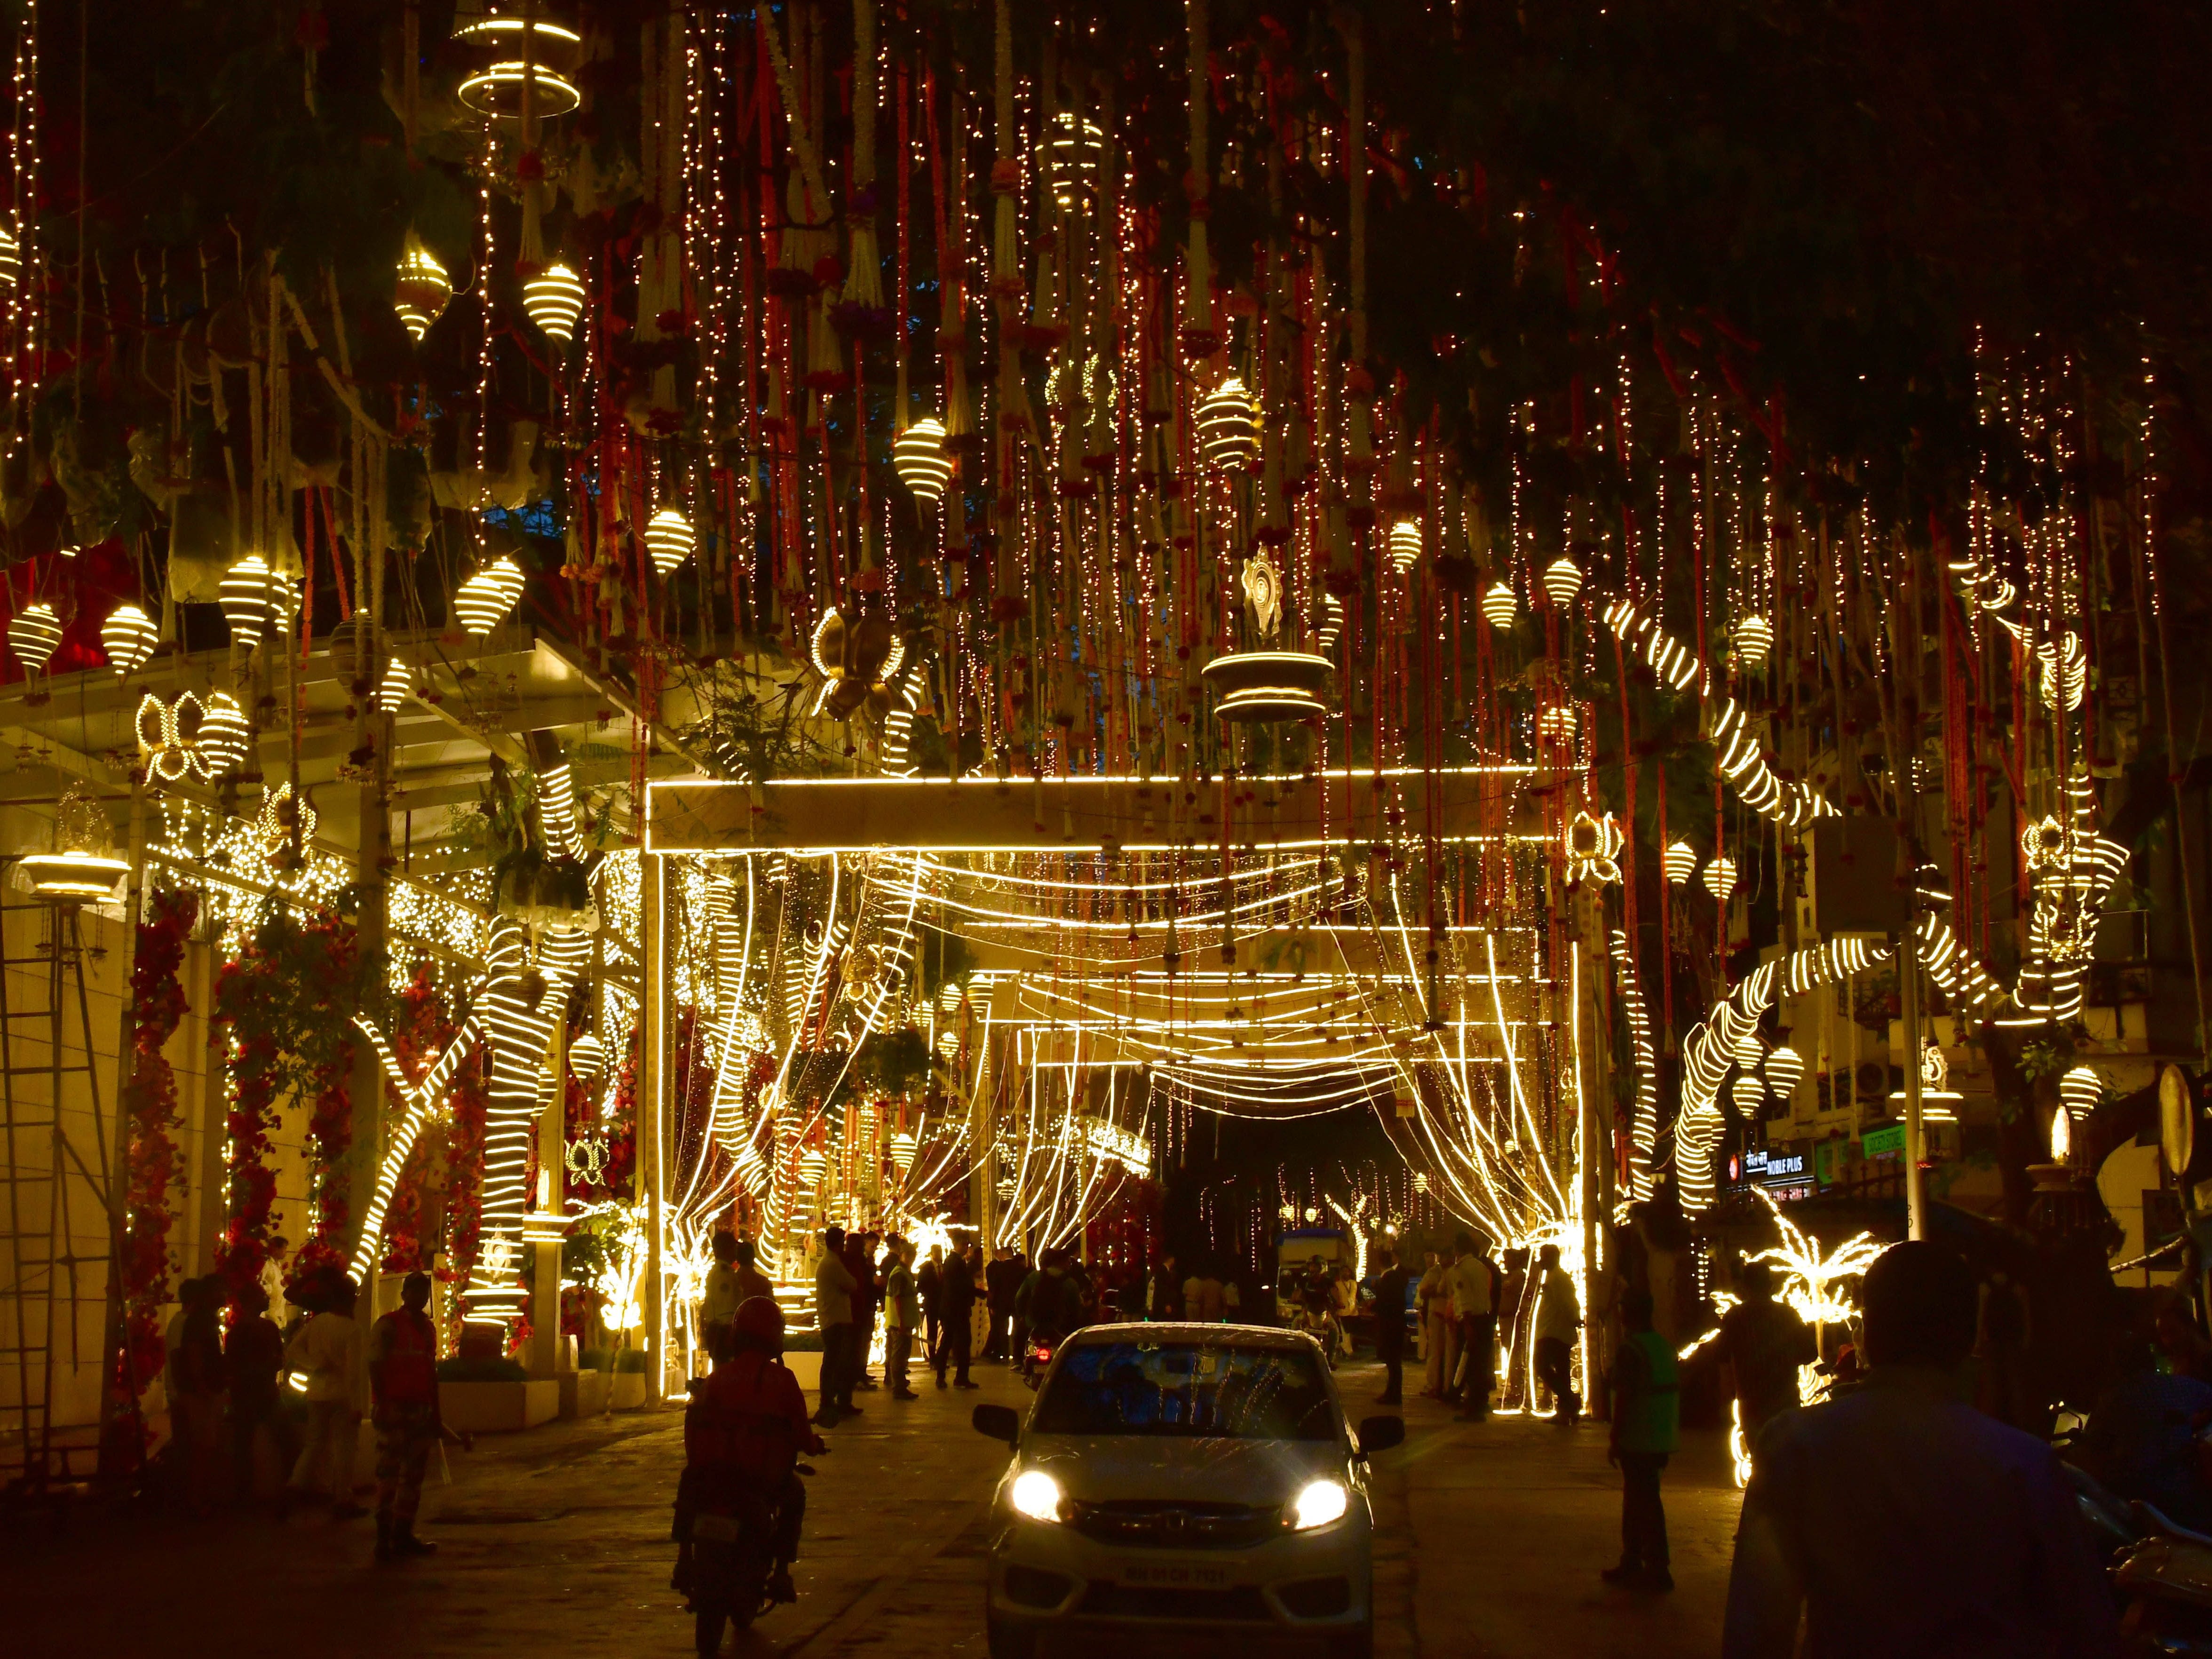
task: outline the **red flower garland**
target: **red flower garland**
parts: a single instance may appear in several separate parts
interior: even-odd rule
[[[312,1231],[294,1264],[295,1273],[343,1273],[347,1264],[346,1228],[350,1209],[346,1156],[352,1141],[352,1074],[356,1042],[345,1011],[325,994],[310,998],[327,1020],[322,1030],[337,1034],[337,1041],[313,1055],[301,1093],[313,1095],[313,1103],[307,1129],[307,1147],[313,1200]],[[358,937],[354,928],[327,911],[311,918],[304,927],[304,944],[324,955],[327,975],[313,981],[312,989],[326,994],[351,982],[358,957]]]
[[[127,1206],[120,1271],[125,1308],[125,1343],[116,1358],[115,1387],[135,1398],[164,1360],[161,1315],[169,1294],[167,1240],[173,1220],[168,1203],[169,1189],[182,1174],[182,1155],[172,1133],[179,1123],[173,1070],[161,1052],[186,1012],[179,971],[198,909],[197,894],[173,889],[150,896],[150,918],[137,925],[131,981],[133,1064],[120,1103],[128,1126],[124,1168]]]

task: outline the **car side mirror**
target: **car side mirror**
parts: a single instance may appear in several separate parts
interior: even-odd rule
[[[975,1430],[989,1437],[1002,1441],[1012,1446],[1018,1444],[1021,1430],[1021,1414],[1012,1407],[993,1404],[979,1404],[974,1407],[971,1420]],[[1393,1421],[1397,1419],[1376,1419]]]
[[[1389,1449],[1403,1444],[1405,1437],[1405,1425],[1402,1417],[1377,1415],[1361,1419],[1357,1431],[1360,1452],[1364,1455]],[[979,1419],[981,1413],[987,1408],[980,1406],[977,1409]]]

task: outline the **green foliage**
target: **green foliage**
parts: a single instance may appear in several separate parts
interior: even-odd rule
[[[719,664],[693,687],[704,716],[681,729],[687,744],[716,762],[732,777],[758,784],[786,777],[822,775],[836,758],[816,733],[805,709],[810,690],[803,678],[784,682],[758,679],[738,672],[732,665]]]

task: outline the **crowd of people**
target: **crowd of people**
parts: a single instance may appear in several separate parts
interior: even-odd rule
[[[469,1442],[445,1427],[440,1408],[436,1333],[427,1311],[432,1280],[416,1272],[403,1280],[400,1307],[377,1318],[365,1334],[356,1315],[360,1289],[353,1279],[333,1274],[313,1275],[287,1288],[295,1317],[283,1328],[270,1317],[269,1295],[256,1283],[234,1288],[218,1274],[185,1281],[166,1335],[165,1382],[173,1431],[169,1460],[183,1503],[196,1512],[210,1511],[226,1497],[242,1505],[261,1502],[263,1455],[273,1455],[278,1479],[272,1506],[281,1517],[304,1504],[325,1506],[334,1521],[364,1516],[356,1467],[362,1419],[369,1415],[375,1432],[374,1504],[377,1560],[390,1562],[434,1550],[414,1528],[429,1460],[443,1441]]]

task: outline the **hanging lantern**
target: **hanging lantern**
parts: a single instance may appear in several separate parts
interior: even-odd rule
[[[502,556],[465,580],[453,597],[453,612],[470,635],[481,638],[500,624],[512,611],[522,593],[525,579],[511,556]]]
[[[28,676],[42,672],[63,638],[63,630],[52,604],[42,600],[33,603],[10,618],[7,630],[9,645]]]
[[[1198,438],[1207,463],[1219,471],[1249,469],[1258,454],[1260,437],[1259,412],[1240,379],[1231,374],[1198,404],[1195,423]]]
[[[393,301],[395,312],[414,341],[419,344],[450,301],[453,287],[447,270],[420,241],[410,236],[398,268]]]
[[[117,606],[102,624],[100,638],[110,665],[119,675],[128,676],[145,665],[158,641],[158,631],[148,614],[137,605],[127,602]]]
[[[599,1039],[593,1034],[586,1032],[579,1036],[568,1046],[568,1067],[579,1081],[588,1085],[599,1080],[604,1065],[604,1050]]]
[[[1765,1087],[1759,1077],[1741,1073],[1731,1084],[1731,1095],[1737,1110],[1743,1116],[1755,1119],[1759,1116],[1765,1102]]]
[[[916,1139],[910,1132],[898,1131],[890,1137],[889,1153],[892,1166],[902,1177],[911,1169],[916,1152]]]
[[[799,1160],[799,1168],[803,1185],[810,1189],[818,1186],[827,1170],[828,1162],[826,1156],[819,1148],[813,1148],[804,1153]]]
[[[586,288],[575,271],[564,263],[555,262],[526,281],[523,287],[523,308],[534,325],[550,338],[565,343],[571,340],[586,297]]]
[[[1755,613],[1741,619],[1734,631],[1734,643],[1738,661],[1747,670],[1756,671],[1764,666],[1771,653],[1773,641],[1772,626],[1765,617]]]
[[[664,507],[654,514],[646,527],[643,536],[656,572],[665,580],[696,550],[696,534],[683,513],[674,507]]]
[[[210,782],[216,781],[237,768],[246,757],[251,740],[251,727],[239,704],[228,693],[215,692],[204,703],[195,746],[198,768]]]
[[[1735,862],[1724,856],[1716,856],[1706,867],[1704,875],[1705,884],[1719,902],[1726,903],[1736,884],[1737,875]]]
[[[1689,882],[1696,872],[1699,858],[1696,851],[1686,840],[1678,840],[1668,847],[1662,855],[1662,871],[1666,880],[1671,884],[1680,885]]]
[[[109,899],[131,867],[128,860],[112,856],[107,823],[97,800],[73,784],[58,803],[53,852],[26,856],[20,862],[35,895],[46,902],[73,905],[88,901]]]
[[[1583,584],[1583,573],[1571,556],[1563,555],[1547,568],[1543,579],[1546,593],[1554,608],[1565,611],[1572,605]]]
[[[948,980],[941,988],[938,1001],[939,1011],[947,1015],[957,1013],[964,997],[963,987],[957,981]]]
[[[1516,621],[1518,611],[1518,602],[1512,588],[1504,580],[1494,583],[1485,593],[1481,601],[1482,616],[1492,627],[1502,629],[1510,628]]]
[[[410,676],[406,666],[396,657],[389,660],[386,673],[374,695],[374,703],[380,711],[388,714],[397,713],[410,695]]]
[[[924,417],[899,434],[893,445],[892,458],[894,470],[907,489],[921,501],[933,503],[942,499],[951,478],[952,468],[945,449],[945,432],[941,422],[933,417]]]
[[[234,643],[251,646],[258,642],[270,620],[272,583],[270,569],[260,554],[249,554],[240,559],[225,572],[220,584],[220,602]]]
[[[1768,1085],[1778,1097],[1787,1098],[1792,1096],[1804,1073],[1803,1058],[1789,1043],[1782,1043],[1774,1048],[1766,1057],[1764,1071]]]
[[[2087,1065],[2078,1065],[2063,1074],[2058,1085],[2058,1092],[2067,1111],[2086,1118],[2094,1112],[2102,1098],[2104,1085],[2101,1075]]]
[[[1418,523],[1412,519],[1400,519],[1392,526],[1388,537],[1389,557],[1393,568],[1401,574],[1410,572],[1419,560],[1422,549],[1421,530]]]
[[[1571,704],[1554,704],[1540,710],[1537,721],[1537,730],[1540,738],[1570,744],[1574,739],[1577,729],[1576,710]]]
[[[1730,1052],[1731,1057],[1738,1066],[1746,1070],[1753,1070],[1759,1066],[1765,1055],[1765,1048],[1755,1027],[1743,1032],[1734,1043]]]
[[[1341,600],[1334,594],[1324,594],[1322,604],[1322,616],[1317,641],[1318,649],[1325,653],[1334,649],[1343,632],[1344,607]]]
[[[1096,200],[1106,157],[1105,132],[1097,124],[1072,111],[1061,111],[1053,118],[1047,143],[1046,167],[1048,180],[1056,205],[1064,210],[1085,207]]]
[[[21,272],[21,249],[18,239],[6,224],[0,224],[0,292],[13,292],[19,283]]]

